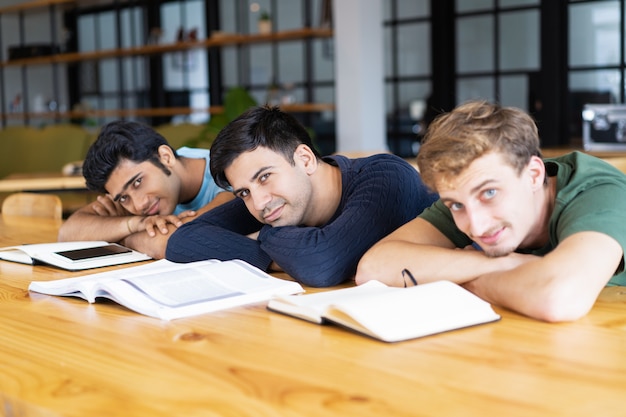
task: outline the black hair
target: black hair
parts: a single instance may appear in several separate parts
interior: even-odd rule
[[[299,121],[292,116],[282,111],[277,107],[261,106],[251,108],[239,116],[220,131],[211,147],[210,171],[218,187],[226,188],[230,186],[224,172],[239,155],[246,152],[252,151],[262,146],[281,154],[293,165],[295,162],[293,158],[296,148],[302,144],[308,145],[318,160],[321,156],[315,148],[309,134]]]
[[[83,163],[83,175],[88,189],[93,191],[106,193],[105,185],[114,169],[118,166],[121,160],[126,159],[138,163],[149,161],[164,171],[169,176],[171,172],[159,161],[158,149],[162,144],[171,148],[165,138],[150,127],[141,123],[129,121],[114,121],[104,126],[100,132],[95,142],[90,146]]]

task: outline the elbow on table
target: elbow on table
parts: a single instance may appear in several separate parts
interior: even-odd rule
[[[555,289],[536,304],[530,315],[537,319],[550,323],[567,322],[575,321],[587,315],[591,309],[595,301],[595,296],[593,299],[579,294],[572,294],[572,292],[565,289]]]
[[[300,283],[310,287],[323,288],[339,285],[346,281],[353,274],[349,274],[344,270],[335,268],[324,270],[320,270],[319,268],[311,267],[300,268],[300,267],[295,269],[289,270],[287,268],[283,268],[288,274]]]
[[[381,262],[370,255],[367,252],[361,259],[358,264],[355,277],[355,281],[356,285],[361,285],[371,280],[378,280],[384,282],[384,274],[380,272]],[[385,282],[386,284],[390,283]]]

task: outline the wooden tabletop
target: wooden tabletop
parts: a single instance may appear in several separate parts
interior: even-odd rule
[[[27,174],[13,175],[0,179],[0,192],[36,191],[81,190],[87,190],[84,177],[82,175],[74,176],[69,176],[58,173],[35,173],[33,174]]]
[[[625,416],[626,374],[626,287],[606,288],[589,315],[574,323],[546,324],[498,308],[502,321],[395,344],[386,344],[331,326],[320,326],[268,311],[263,303],[185,319],[166,322],[133,313],[112,302],[99,302],[93,305],[77,299],[47,296],[26,291],[30,280],[50,280],[93,272],[70,273],[41,266],[29,266],[0,261],[0,408],[6,416],[105,416],[109,417],[208,416],[376,416],[551,416]],[[4,217],[0,223],[0,241],[5,245],[54,241],[59,222]]]

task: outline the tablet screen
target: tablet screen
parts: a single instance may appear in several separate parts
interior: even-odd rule
[[[107,256],[123,254],[132,252],[132,250],[115,244],[106,245],[106,246],[62,251],[54,253],[74,261],[85,260]]]

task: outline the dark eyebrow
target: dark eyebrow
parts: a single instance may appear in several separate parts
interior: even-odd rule
[[[116,202],[121,198],[121,194],[139,177],[142,173],[140,172],[134,176],[128,181],[125,184],[122,189],[113,199],[114,202]]]
[[[250,182],[254,182],[263,172],[271,168],[273,168],[273,166],[265,166],[260,168],[254,173],[250,179]],[[244,188],[238,188],[240,189],[233,190],[233,195],[238,195],[242,190],[243,192]]]

